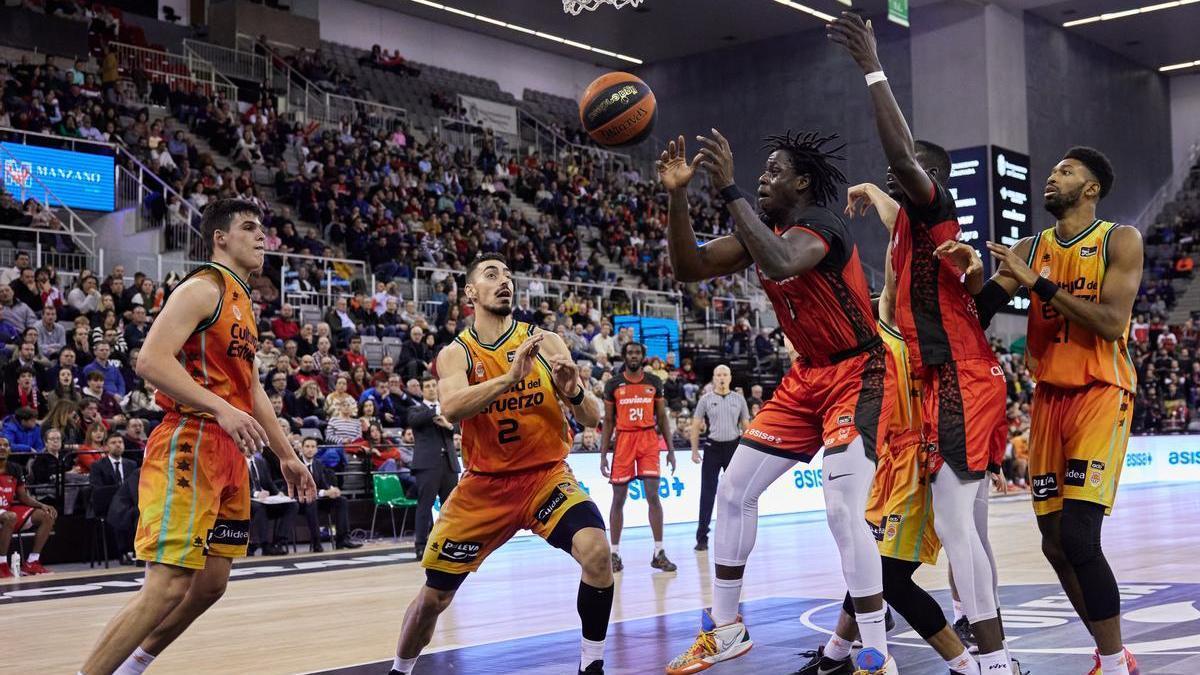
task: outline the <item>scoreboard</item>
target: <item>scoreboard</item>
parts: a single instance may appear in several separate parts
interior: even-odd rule
[[[1032,223],[1030,167],[1028,155],[992,145],[971,147],[950,151],[951,165],[948,187],[955,201],[961,233],[961,240],[975,247],[983,260],[985,277],[993,273],[993,260],[985,245],[986,240],[1010,246],[1033,233]],[[1024,315],[1029,305],[1028,295],[1022,292],[1002,311]]]

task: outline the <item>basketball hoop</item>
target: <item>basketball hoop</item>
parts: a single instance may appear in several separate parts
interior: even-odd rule
[[[606,4],[614,6],[614,8],[619,9],[627,5],[636,7],[644,0],[563,0],[563,6],[564,12],[573,15],[578,15],[584,11],[594,11],[599,7]]]

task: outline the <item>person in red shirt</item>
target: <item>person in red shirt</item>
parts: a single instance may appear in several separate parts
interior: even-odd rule
[[[841,218],[824,205],[836,201],[844,177],[834,162],[842,158],[836,135],[824,137],[816,133],[788,133],[766,138],[770,152],[758,183],[757,210],[735,185],[732,152],[726,139],[713,129],[714,139],[701,138],[702,148],[689,164],[682,136],[662,154],[657,170],[669,194],[668,251],[676,280],[687,283],[729,275],[754,265],[784,332],[798,353],[795,363],[743,435],[718,489],[717,521],[714,531],[713,629],[702,632],[692,646],[667,666],[667,675],[685,675],[746,653],[753,644],[738,611],[744,569],[756,536],[758,498],[766,488],[800,461],[811,462],[824,446],[826,520],[837,545],[865,651],[872,649],[887,657],[882,565],[876,544],[863,516],[875,472],[876,444],[883,438],[895,401],[895,368],[877,331],[866,280],[855,242]],[[735,233],[698,246],[690,216],[686,190],[698,163],[708,171],[735,222]]]
[[[342,356],[340,364],[343,371],[352,371],[355,366],[361,365],[365,367],[367,364],[366,356],[362,351],[362,338],[358,334],[351,336],[348,349]]]
[[[978,310],[956,264],[938,250],[942,245],[953,246],[961,233],[952,196],[946,185],[950,172],[950,155],[931,141],[914,141],[881,67],[871,24],[852,12],[844,12],[826,28],[830,40],[845,47],[865,74],[881,143],[889,163],[886,194],[870,183],[853,187],[848,192],[847,213],[863,213],[873,206],[891,233],[880,319],[898,327],[908,347],[910,366],[922,392],[923,438],[932,445],[929,455],[935,527],[951,561],[958,590],[979,646],[980,669],[990,675],[1008,675],[1012,672],[998,612],[995,566],[985,528],[975,523],[986,523],[988,473],[996,480],[1006,447],[1006,380],[980,324]]]
[[[14,533],[36,528],[35,538],[27,559],[22,561],[21,570],[22,575],[33,575],[50,573],[40,562],[40,554],[51,533],[57,514],[55,508],[37,500],[27,492],[23,473],[19,467],[9,463],[10,450],[7,444],[1,444],[0,449],[0,578],[10,578],[14,576],[9,563],[9,546]]]
[[[295,339],[299,334],[301,329],[299,323],[293,318],[294,314],[294,310],[292,306],[285,304],[281,306],[280,315],[271,320],[272,331],[277,339],[285,341],[291,339]]]

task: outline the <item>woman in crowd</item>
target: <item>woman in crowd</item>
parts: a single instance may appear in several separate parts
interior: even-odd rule
[[[75,383],[75,376],[71,368],[64,367],[59,369],[54,389],[46,395],[47,404],[52,412],[58,402],[62,401],[74,404],[79,402],[83,396]],[[49,414],[46,419],[49,420]]]
[[[356,398],[352,396],[348,393],[350,381],[349,375],[343,373],[339,373],[335,381],[333,390],[325,398],[325,409],[327,417],[332,417],[335,410],[340,406],[346,403],[352,404],[356,403]]]
[[[290,411],[293,421],[299,420],[298,426],[309,428],[320,428],[326,417],[325,408],[325,401],[316,380],[308,380],[302,384],[293,401]]]
[[[102,423],[97,422],[88,427],[83,441],[76,452],[76,465],[82,473],[90,473],[90,466],[104,455],[104,445],[108,432]]]

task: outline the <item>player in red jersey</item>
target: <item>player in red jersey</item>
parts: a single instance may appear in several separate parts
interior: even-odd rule
[[[893,233],[888,249],[887,282],[880,309],[881,319],[898,327],[907,344],[911,368],[922,389],[924,436],[934,446],[929,455],[936,529],[951,562],[957,586],[979,645],[981,670],[989,675],[1009,675],[1011,668],[1000,623],[995,571],[986,534],[986,474],[998,470],[1006,442],[1006,381],[979,323],[977,309],[956,265],[934,253],[941,244],[957,240],[960,232],[953,198],[945,185],[950,167],[948,152],[933,143],[913,140],[906,121],[888,85],[878,58],[872,26],[853,13],[846,12],[826,27],[830,40],[845,47],[865,73],[880,138],[889,163],[886,195],[873,185],[855,186],[848,193],[851,209],[873,206]]]
[[[718,508],[714,539],[713,625],[666,668],[669,675],[693,673],[745,653],[753,645],[737,611],[745,566],[756,536],[758,495],[799,461],[809,462],[825,446],[823,487],[828,524],[838,546],[844,577],[855,607],[865,652],[880,656],[879,672],[897,672],[887,652],[880,556],[863,516],[875,470],[875,453],[895,401],[895,371],[875,327],[868,287],[854,242],[838,215],[826,208],[846,180],[833,164],[841,147],[827,148],[837,137],[790,133],[766,139],[771,151],[758,184],[759,215],[735,185],[732,153],[726,140],[714,129],[714,139],[700,138],[703,148],[689,164],[682,136],[663,153],[657,170],[670,195],[668,239],[672,268],[678,281],[691,282],[731,274],[756,264],[760,280],[797,355],[792,368],[744,434],[718,489]],[[698,246],[688,213],[687,188],[697,163],[705,167],[720,190],[736,223],[735,234]]]
[[[9,563],[9,547],[13,534],[36,527],[35,537],[28,559],[22,561],[20,568],[21,574],[27,576],[50,573],[40,562],[40,553],[51,533],[57,514],[53,507],[39,501],[27,492],[23,473],[19,467],[9,464],[10,449],[4,444],[0,449],[0,578],[10,578],[14,576]]]

